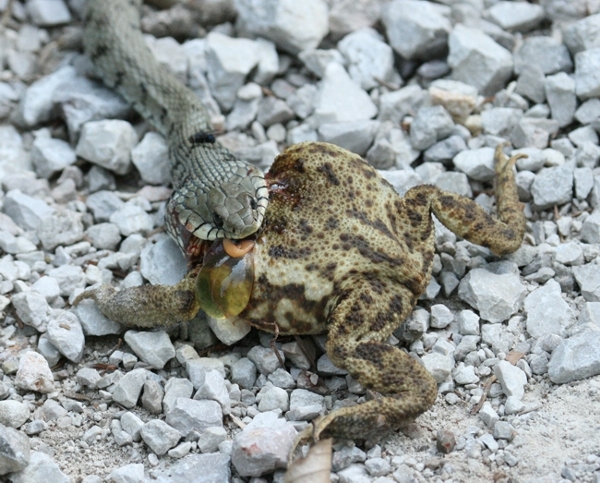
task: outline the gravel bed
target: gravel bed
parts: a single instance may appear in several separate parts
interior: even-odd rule
[[[148,44],[160,61],[200,96],[209,108],[221,143],[265,170],[286,145],[306,140],[331,142],[363,155],[401,194],[416,184],[429,183],[470,197],[492,210],[493,148],[501,142],[528,156],[517,161],[517,184],[529,224],[522,248],[500,260],[437,225],[433,280],[412,315],[391,339],[422,361],[440,385],[436,404],[407,429],[376,444],[335,443],[331,479],[334,483],[485,482],[600,482],[600,95],[600,4],[585,0],[496,1],[490,0],[193,0],[156,0],[142,10]],[[123,100],[96,80],[81,48],[83,0],[0,0],[0,186],[0,480],[15,483],[282,482],[288,450],[296,434],[320,413],[367,398],[364,389],[323,355],[324,336],[302,338],[317,365],[317,375],[295,339],[283,338],[276,343],[285,368],[271,348],[271,336],[238,323],[223,324],[200,315],[191,322],[162,331],[127,330],[102,316],[92,302],[69,305],[86,287],[103,282],[125,287],[149,283],[175,284],[187,270],[181,253],[162,230],[169,180],[165,140],[140,119]]]

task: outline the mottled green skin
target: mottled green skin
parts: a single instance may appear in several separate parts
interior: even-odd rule
[[[258,328],[281,334],[307,334],[328,333],[327,352],[333,363],[347,370],[359,383],[383,395],[362,404],[337,410],[316,421],[314,435],[317,439],[327,436],[363,438],[379,435],[415,418],[433,404],[437,394],[436,382],[423,367],[405,352],[384,342],[408,315],[429,283],[434,253],[434,229],[432,213],[453,232],[500,255],[512,252],[520,246],[525,228],[525,219],[517,195],[512,167],[516,158],[507,159],[499,149],[496,153],[498,219],[491,217],[471,200],[426,184],[413,188],[402,199],[377,172],[358,156],[338,147],[324,143],[301,143],[288,149],[277,158],[268,175],[270,186],[270,202],[254,251],[254,283],[249,304],[240,316]],[[194,274],[194,270],[176,287],[139,287],[125,290],[117,294],[110,288],[90,293],[108,316],[127,325],[148,326],[162,325],[192,318],[199,308],[193,292]]]

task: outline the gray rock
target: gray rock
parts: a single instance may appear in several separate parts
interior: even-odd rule
[[[597,153],[592,152],[592,159],[586,159],[587,156],[582,156],[580,152],[582,148],[592,143],[597,149],[598,139],[598,134],[592,126],[588,125],[574,130],[569,133],[568,136],[572,143],[579,148],[576,153],[576,157],[579,165],[586,166],[594,167],[595,163],[598,159]]]
[[[267,127],[277,123],[285,123],[294,118],[294,111],[287,105],[285,101],[276,98],[272,96],[267,96],[260,100],[258,110],[257,120],[262,126]]]
[[[466,174],[455,172],[448,172],[439,177],[435,181],[435,185],[442,190],[453,192],[472,199],[473,194],[468,180]]]
[[[124,335],[124,339],[138,357],[140,359],[148,364],[152,367],[158,369],[162,369],[168,361],[175,357],[175,350],[167,333],[163,331],[156,331],[152,332],[128,330]]]
[[[213,428],[208,428],[201,433],[198,440],[198,449],[203,453],[211,453],[217,451],[218,447],[222,442],[227,440],[227,434],[226,430],[222,427],[211,427]]]
[[[60,295],[60,288],[57,280],[45,275],[36,281],[31,287],[31,289],[43,295],[49,303],[54,302]]]
[[[563,30],[563,40],[565,44],[569,49],[573,56],[580,52],[591,49],[600,47],[600,14],[590,15],[575,22],[568,24]]]
[[[489,181],[493,179],[495,174],[494,167],[494,149],[489,147],[479,148],[479,149],[463,151],[457,154],[453,160],[455,167],[466,174],[469,178],[479,181]]]
[[[343,67],[336,63],[330,63],[327,67],[323,78],[319,85],[314,102],[314,116],[318,123],[333,122],[356,121],[370,119],[377,113],[377,108],[367,93],[354,81],[350,77]]]
[[[207,319],[209,326],[219,340],[226,345],[231,345],[243,339],[251,330],[251,326],[244,320],[236,316],[234,317],[218,320],[208,316]]]
[[[527,117],[523,117],[513,129],[510,135],[510,140],[517,149],[531,146],[543,149],[547,147],[550,135],[554,134],[558,131],[559,127],[558,121],[551,119],[544,119]]]
[[[372,26],[379,20],[381,11],[381,4],[377,1],[370,0],[358,2],[350,0],[336,0],[330,4],[329,15],[329,25],[330,31],[336,38],[364,27],[368,27]]]
[[[574,179],[575,195],[578,200],[585,200],[592,190],[594,183],[594,178],[592,170],[590,167],[583,167],[581,168],[576,168],[574,171]]]
[[[160,470],[156,470],[152,473],[156,483],[189,483],[191,474],[195,483],[227,482],[231,480],[230,459],[229,455],[217,452],[208,454],[194,454],[188,455],[180,460],[170,463],[168,469]]]
[[[4,400],[0,402],[0,425],[11,427],[17,429],[21,427],[30,417],[30,410],[26,404],[15,400]]]
[[[589,324],[580,332],[562,341],[559,345],[552,353],[549,364],[548,371],[549,376],[552,381],[557,384],[561,384],[579,380],[594,376],[600,373],[600,353],[597,341],[600,336],[600,329],[595,325]]]
[[[222,423],[223,415],[221,407],[216,401],[206,400],[195,400],[184,398],[178,398],[172,409],[167,413],[165,421],[172,427],[178,430],[181,436],[187,436],[191,431],[201,432],[206,429],[212,427],[222,427]]]
[[[130,444],[132,444],[133,440],[131,436],[126,432],[122,430],[121,424],[119,420],[113,419],[110,424],[111,432],[115,442],[119,446],[124,446]]]
[[[60,245],[67,246],[75,243],[83,239],[84,232],[82,220],[82,214],[65,208],[62,208],[42,219],[39,223],[37,233],[45,250],[51,251]]]
[[[86,203],[87,207],[91,210],[97,222],[107,222],[112,214],[122,207],[125,203],[114,193],[109,191],[97,191],[87,197]]]
[[[99,336],[111,334],[120,334],[123,330],[121,325],[109,319],[101,313],[96,304],[91,300],[84,300],[78,304],[78,305],[72,309],[79,319],[85,335],[95,336]]]
[[[536,64],[524,65],[520,68],[521,72],[517,80],[515,91],[517,93],[528,98],[534,102],[541,103],[545,101],[545,77],[541,67]]]
[[[85,343],[85,339],[81,325],[77,316],[72,312],[64,311],[56,318],[50,318],[47,329],[47,336],[49,341],[68,359],[74,362],[80,362],[83,354]]]
[[[58,350],[49,342],[45,334],[40,337],[36,351],[37,350],[48,362],[49,366],[53,367],[59,362],[62,356]]]
[[[469,310],[462,310],[458,316],[459,332],[463,335],[478,335],[480,332],[479,320],[479,316],[473,312]]]
[[[154,226],[154,219],[140,206],[130,201],[125,204],[110,216],[109,221],[117,226],[123,236],[128,236],[135,233],[141,233],[145,234],[151,231]]]
[[[327,4],[322,0],[310,0],[302,2],[296,2],[292,0],[271,0],[258,4],[250,0],[234,0],[238,14],[236,25],[237,31],[250,36],[260,36],[273,41],[279,47],[286,51],[296,54],[301,51],[316,48],[328,32]]]
[[[248,352],[247,357],[254,363],[261,374],[268,375],[277,369],[280,365],[279,359],[272,348],[266,348],[259,346],[255,346]],[[282,351],[279,351],[280,357],[284,362],[285,357]]]
[[[494,367],[494,373],[502,386],[504,394],[509,397],[512,396],[522,400],[524,394],[524,387],[527,382],[527,376],[522,370],[506,361],[499,361]]]
[[[390,121],[395,125],[403,121],[404,117],[417,111],[420,106],[425,104],[428,97],[428,92],[417,85],[411,85],[402,88],[396,91],[389,92],[382,95],[379,100],[379,114],[377,119],[381,121]]]
[[[193,391],[193,385],[188,379],[180,378],[170,378],[165,385],[165,394],[162,402],[164,414],[169,413],[176,403],[179,398],[183,398],[187,399],[191,398]]]
[[[26,7],[32,21],[37,25],[43,27],[52,27],[71,22],[71,16],[67,6],[63,0],[27,0]]]
[[[555,205],[561,205],[570,201],[573,196],[573,167],[570,163],[561,166],[542,169],[536,176],[532,184],[531,188],[534,204],[537,209],[542,210],[549,208]]]
[[[456,368],[453,372],[452,376],[455,382],[462,385],[473,384],[477,383],[479,381],[479,377],[475,373],[474,366],[466,366],[462,361]]]
[[[132,125],[126,121],[120,120],[103,120],[101,121],[91,121],[83,125],[80,139],[76,147],[76,154],[86,160],[121,175],[126,174],[131,168],[131,151],[138,142],[138,136]]]
[[[136,405],[141,393],[141,391],[145,381],[149,376],[149,372],[145,369],[135,369],[124,375],[116,384],[113,393],[113,400],[117,403],[129,409]]]
[[[378,169],[387,169],[395,166],[407,168],[419,155],[419,151],[412,146],[409,135],[405,133],[402,129],[394,127],[389,120],[381,124],[375,138],[373,146],[368,150],[366,158],[372,166]]]
[[[336,62],[342,65],[346,64],[345,60],[340,51],[333,49],[308,49],[299,53],[298,57],[309,71],[319,78],[324,76],[327,65],[332,62]]]
[[[28,351],[21,356],[19,360],[19,367],[14,382],[15,386],[26,391],[33,391],[43,393],[49,393],[55,391],[54,382],[54,378],[47,361],[41,354],[33,351]]]
[[[26,238],[22,236],[15,236],[8,232],[0,231],[0,249],[6,253],[13,254],[17,254],[30,252],[35,251],[37,247],[30,241]]]
[[[121,241],[121,236],[119,228],[114,223],[98,223],[100,224],[90,226],[85,232],[86,237],[88,238],[94,247],[98,249],[115,250]]]
[[[505,107],[494,107],[481,112],[482,126],[485,133],[506,138],[516,123],[518,123],[524,113],[520,109]]]
[[[286,99],[287,103],[294,111],[299,118],[304,119],[308,117],[313,112],[314,106],[314,99],[318,89],[316,85],[310,84],[305,84],[299,88]]]
[[[526,154],[528,157],[518,159],[516,165],[519,172],[526,170],[536,172],[543,168],[545,162],[544,155],[544,151],[538,148],[534,147],[530,147],[528,148],[523,148],[515,150],[511,152],[511,156],[518,154]]]
[[[152,379],[149,379],[144,382],[142,397],[141,399],[142,405],[146,410],[152,414],[160,414],[162,411],[162,405],[164,392],[159,382]]]
[[[591,215],[587,217],[583,223],[580,234],[581,238],[584,242],[592,244],[596,244],[600,243],[600,210],[595,210]]]
[[[600,301],[600,265],[589,263],[585,265],[573,267],[573,274],[577,283],[581,289],[581,293],[585,299],[590,302],[596,302]]]
[[[460,284],[458,294],[460,298],[478,310],[481,318],[493,323],[503,322],[516,313],[525,297],[527,292],[520,280],[516,265],[510,262],[497,262],[488,265],[484,268],[478,268],[470,271]]]
[[[457,135],[451,135],[451,136],[438,142],[427,149],[424,153],[424,162],[438,162],[447,163],[455,157],[459,153],[467,149],[467,146],[463,138]]]
[[[38,135],[33,142],[31,153],[33,163],[39,177],[48,178],[61,171],[66,167],[72,165],[76,160],[76,156],[74,151],[68,143],[60,139],[55,139],[48,136]]]
[[[76,77],[76,71],[72,66],[66,65],[49,75],[45,76],[34,82],[28,87],[21,99],[19,106],[19,114],[26,126],[31,127],[48,121],[52,119],[54,115],[54,95],[58,88],[64,83]]]
[[[332,143],[362,156],[364,156],[373,142],[379,123],[378,121],[370,120],[360,120],[362,121],[324,123],[319,127],[318,132],[321,140]]]
[[[350,446],[346,445],[337,451],[334,452],[332,458],[332,470],[336,472],[348,467],[354,463],[361,463],[366,460],[366,456],[365,452],[355,446]]]
[[[573,322],[574,318],[572,310],[566,302],[562,299],[560,285],[554,280],[549,280],[544,286],[537,289],[532,292],[525,298],[524,307],[527,314],[527,330],[532,337],[539,338],[551,334],[565,335],[565,329]]]
[[[10,477],[12,483],[34,483],[46,481],[56,483],[70,483],[69,477],[62,472],[56,462],[48,455],[40,451],[34,451],[30,453],[29,464],[23,470],[13,473]]]
[[[190,378],[193,385],[197,390],[194,399],[199,400],[207,399],[215,401],[220,404],[224,414],[229,414],[231,407],[231,401],[225,384],[225,380],[220,371],[213,369],[208,369],[205,371],[194,371]]]
[[[531,36],[524,40],[522,46],[514,53],[515,73],[520,74],[533,66],[538,67],[545,75],[554,74],[560,72],[570,72],[573,65],[568,50],[565,45],[556,40],[551,37],[541,36]]]
[[[166,185],[171,181],[170,168],[170,163],[168,153],[168,147],[166,141],[160,134],[153,132],[147,132],[142,139],[131,151],[131,160],[139,172],[142,180],[147,183],[162,185]]]
[[[434,106],[432,107],[424,107],[418,110],[410,130],[410,138],[412,146],[416,149],[421,150],[427,149],[440,140],[449,136],[454,128],[454,122],[448,112],[441,106]]]
[[[140,463],[136,464],[133,463],[125,465],[110,472],[108,476],[112,482],[117,483],[144,483],[144,465]]]
[[[351,33],[343,38],[338,44],[339,51],[344,55],[348,62],[348,72],[351,78],[360,85],[362,89],[369,90],[380,85],[377,79],[387,82],[392,82],[394,79],[394,61],[392,48],[382,41],[381,37],[374,29],[368,28],[364,28]]]
[[[421,359],[423,365],[431,374],[437,383],[439,384],[447,380],[450,376],[454,367],[454,357],[451,355],[445,355],[438,352],[431,352],[424,355]]]
[[[496,411],[494,410],[489,401],[485,401],[481,409],[478,414],[480,418],[489,428],[493,428],[495,424],[499,421],[499,417]]]
[[[83,290],[86,284],[85,275],[82,268],[80,266],[68,265],[63,265],[48,271],[48,276],[56,279],[59,285],[61,296],[70,297],[78,290]]]
[[[580,105],[577,109],[575,113],[575,117],[577,121],[581,124],[585,125],[590,123],[600,117],[600,99],[593,98],[587,100]]]
[[[232,109],[238,89],[244,85],[245,78],[258,62],[258,55],[256,43],[248,39],[232,38],[217,32],[212,32],[207,36],[206,51],[206,57],[208,68],[207,80],[212,94],[222,108],[226,110]]]
[[[250,359],[243,357],[231,366],[231,379],[232,383],[237,384],[243,388],[250,389],[253,387],[257,376],[257,370],[255,364]]]
[[[231,111],[227,118],[227,131],[236,130],[244,130],[256,119],[259,109],[260,98],[257,98],[249,100],[236,99]]]
[[[557,120],[562,128],[572,122],[577,104],[577,100],[575,94],[575,82],[570,76],[563,72],[547,77],[545,83],[546,98],[551,109],[553,119]]]
[[[187,264],[178,247],[170,237],[164,236],[158,242],[153,245],[147,244],[142,251],[140,258],[140,266],[142,275],[153,285],[161,284],[168,285],[173,285],[179,282],[187,272]]]
[[[40,412],[41,417],[46,421],[55,421],[67,416],[68,412],[64,407],[55,400],[51,399],[47,399],[42,406]]]
[[[13,295],[11,300],[13,305],[20,320],[25,324],[40,330],[45,326],[49,319],[50,311],[50,307],[44,296],[34,291],[27,292],[23,292]]]
[[[141,428],[140,433],[142,438],[147,445],[159,456],[164,454],[178,443],[181,438],[180,432],[161,420],[154,419],[148,422]]]
[[[580,52],[575,55],[575,88],[577,96],[582,100],[588,98],[600,96],[600,48],[594,48],[592,49]]]
[[[289,408],[289,397],[287,391],[278,387],[273,386],[269,384],[262,388],[257,395],[258,406],[258,410],[262,412],[275,410],[278,409],[285,413]]]
[[[410,60],[425,60],[436,57],[444,51],[451,28],[451,24],[445,13],[444,9],[432,3],[412,0],[396,0],[391,2],[383,8],[381,19],[385,27],[388,40],[393,49],[404,58]]]
[[[121,415],[120,421],[122,429],[126,432],[131,436],[133,441],[139,441],[141,438],[141,430],[145,423],[136,415],[130,412],[126,412]]]
[[[286,468],[288,455],[296,435],[296,431],[291,423],[287,423],[284,419],[279,419],[267,426],[262,426],[255,423],[256,419],[242,431],[235,436],[232,449],[232,464],[241,476],[253,476],[258,477],[270,473],[279,468]]]
[[[8,473],[20,471],[27,467],[30,459],[30,444],[29,439],[22,433],[10,427],[6,427],[0,424],[0,475],[5,475]]]
[[[535,29],[541,24],[545,17],[543,6],[538,5],[518,2],[501,1],[496,3],[486,11],[486,18],[498,25],[503,29],[509,31],[516,31],[523,32]]]
[[[51,215],[55,210],[43,201],[24,194],[18,189],[8,191],[4,198],[4,203],[3,212],[7,215],[20,227],[26,230],[36,230],[40,224],[41,220]]]
[[[133,109],[122,97],[99,82],[93,81],[85,77],[76,76],[61,83],[58,89],[53,92],[53,102],[59,105],[68,127],[70,139],[74,140],[78,138],[83,125],[89,121],[127,118]]]
[[[454,321],[454,315],[445,305],[439,304],[431,306],[431,327],[436,328],[444,328]]]
[[[580,314],[579,321],[582,324],[594,324],[600,327],[600,302],[586,302]]]
[[[488,36],[479,30],[473,29],[459,24],[454,28],[449,37],[449,50],[448,63],[452,69],[452,78],[476,87],[482,95],[492,95],[504,86],[512,74],[513,64],[512,55]]]
[[[573,266],[582,265],[584,262],[584,254],[580,244],[574,241],[572,241],[559,245],[555,250],[555,258],[557,262],[567,266]]]
[[[77,376],[77,381],[80,385],[89,387],[93,389],[97,388],[97,385],[101,377],[99,373],[96,369],[84,367],[77,371],[76,378]]]

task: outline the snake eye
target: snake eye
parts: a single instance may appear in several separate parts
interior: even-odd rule
[[[213,215],[213,220],[214,226],[218,228],[218,229],[222,229],[223,227],[224,222],[222,217],[219,215],[215,213]]]
[[[258,205],[257,206],[257,202],[254,198],[250,198],[250,206],[252,210],[256,210]]]

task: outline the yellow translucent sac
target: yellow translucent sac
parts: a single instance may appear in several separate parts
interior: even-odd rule
[[[248,303],[252,292],[254,276],[254,259],[252,251],[239,258],[232,258],[223,251],[222,244],[220,241],[214,244],[204,257],[204,264],[196,279],[196,293],[202,309],[210,316],[216,319],[221,319],[236,316],[242,312]]]

